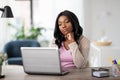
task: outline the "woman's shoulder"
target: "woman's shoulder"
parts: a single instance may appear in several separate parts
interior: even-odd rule
[[[83,35],[81,35],[78,42],[81,44],[90,44],[90,40],[86,37]]]

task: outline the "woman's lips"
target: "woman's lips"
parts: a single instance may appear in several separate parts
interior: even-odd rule
[[[64,32],[67,32],[67,29],[63,29]]]
[[[64,30],[64,34],[67,34],[69,32],[65,31]]]
[[[63,31],[63,34],[67,34],[68,32],[68,30],[67,29],[63,29],[62,33]]]

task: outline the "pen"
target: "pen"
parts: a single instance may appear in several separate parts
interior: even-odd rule
[[[117,61],[115,59],[113,60],[114,64],[117,64]]]

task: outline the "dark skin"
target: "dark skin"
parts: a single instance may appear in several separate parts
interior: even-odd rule
[[[65,41],[63,43],[66,49],[69,50],[69,46],[68,45],[73,42],[75,42],[74,37],[73,27],[71,22],[70,21],[67,17],[68,16],[61,16],[60,18],[59,16],[58,22],[59,28],[61,32],[64,36],[65,37]]]

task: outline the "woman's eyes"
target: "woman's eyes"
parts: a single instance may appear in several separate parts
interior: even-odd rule
[[[69,23],[70,21],[71,20],[66,20],[64,23],[65,25],[65,23]],[[62,22],[57,24],[59,25],[60,27],[63,23]]]
[[[61,26],[63,24],[60,23],[57,25]]]
[[[67,20],[63,23],[68,23],[71,21]],[[62,23],[58,23],[59,27],[60,25],[61,27]]]
[[[66,19],[65,23],[69,23],[71,21],[67,20]]]

